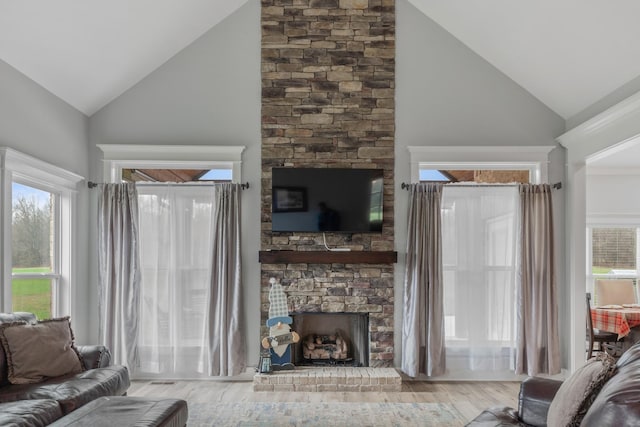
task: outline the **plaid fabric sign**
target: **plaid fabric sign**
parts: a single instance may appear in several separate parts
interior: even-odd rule
[[[591,314],[594,328],[605,331],[617,333],[619,340],[629,334],[631,328],[640,325],[640,309],[636,308],[612,309],[605,309],[595,308],[591,310]]]

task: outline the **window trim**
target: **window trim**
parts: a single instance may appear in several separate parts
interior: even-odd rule
[[[103,151],[103,176],[104,182],[113,183],[121,182],[122,170],[135,168],[144,169],[206,169],[223,168],[232,169],[232,183],[241,183],[241,168],[242,156],[245,146],[218,146],[211,145],[201,146],[149,145],[97,144],[98,148]]]
[[[411,182],[415,183],[419,182],[419,170],[424,169],[457,170],[479,169],[486,170],[528,170],[531,184],[548,183],[548,176],[549,152],[555,148],[554,146],[425,146],[409,146]]]
[[[84,177],[8,147],[0,147],[0,157],[2,166],[0,191],[3,204],[0,214],[2,231],[0,242],[0,250],[2,262],[0,269],[2,284],[2,292],[0,292],[0,306],[4,312],[12,311],[12,214],[12,182],[18,182],[56,194],[58,200],[56,226],[56,261],[58,269],[57,290],[52,296],[52,315],[69,314],[73,316],[72,310],[76,307],[74,287],[77,275],[76,260],[76,217],[78,185]]]

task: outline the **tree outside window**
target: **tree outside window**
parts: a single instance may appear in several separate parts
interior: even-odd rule
[[[40,318],[50,318],[52,310],[52,288],[57,278],[55,260],[55,194],[14,182],[12,186],[12,311],[26,311],[33,312]]]

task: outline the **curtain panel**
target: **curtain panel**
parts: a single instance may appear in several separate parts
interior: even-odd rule
[[[138,366],[139,359],[138,348],[139,301],[140,283],[138,203],[138,197],[135,185],[130,182],[120,184],[104,184],[98,201],[99,291],[99,340],[110,349],[114,363],[124,365],[133,370]]]
[[[517,339],[516,373],[520,374],[525,373],[531,376],[539,374],[556,374],[560,372],[560,354],[558,322],[558,307],[554,257],[554,244],[551,187],[547,184],[539,185],[519,185],[521,216],[520,256],[521,262],[519,275],[520,282],[517,295],[518,332]]]
[[[404,307],[402,367],[403,372],[412,377],[422,374],[432,376],[444,374],[445,368],[444,326],[443,298],[441,214],[442,184],[421,184],[410,185],[410,197],[407,240],[407,254],[404,283]]]
[[[225,183],[214,186],[214,205],[212,219],[212,258],[211,293],[208,302],[208,335],[209,357],[208,364],[209,376],[230,376],[240,374],[245,368],[245,345],[241,323],[243,318],[241,271],[241,226],[240,184]]]

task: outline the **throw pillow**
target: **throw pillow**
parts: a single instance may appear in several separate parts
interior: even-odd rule
[[[603,386],[613,375],[616,369],[616,360],[607,353],[602,353],[590,359],[580,368],[573,373],[560,387],[550,405],[547,417],[547,426],[554,427],[579,426],[589,407]]]
[[[25,384],[36,383],[49,378],[82,371],[82,365],[80,357],[73,343],[74,339],[68,316],[63,318],[40,321],[35,324],[28,324],[24,322],[18,322],[0,325],[0,340],[6,353],[9,381],[13,384]]]

